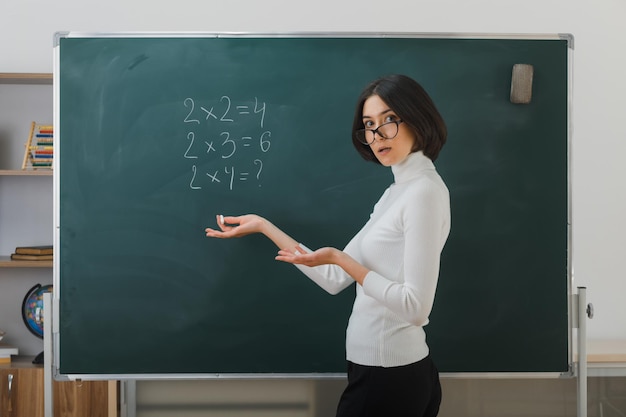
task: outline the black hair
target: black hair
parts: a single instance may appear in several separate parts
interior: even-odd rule
[[[363,107],[366,100],[370,97],[376,95],[380,97],[415,134],[416,140],[412,152],[421,151],[434,162],[447,139],[447,128],[445,123],[430,96],[418,82],[408,76],[397,74],[382,77],[370,83],[363,91],[359,97],[356,106],[352,130],[352,142],[358,152],[366,160],[381,164],[374,154],[369,145],[365,145],[356,139],[356,131],[364,128],[363,117]]]

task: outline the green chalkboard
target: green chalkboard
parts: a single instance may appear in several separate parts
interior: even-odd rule
[[[356,97],[368,81],[388,73],[404,73],[418,80],[429,91],[447,122],[450,136],[436,164],[451,192],[452,232],[443,254],[438,293],[426,335],[441,372],[565,372],[569,370],[568,259],[568,39],[467,38],[410,36],[245,36],[177,35],[87,36],[68,34],[58,38],[56,71],[58,126],[55,206],[58,210],[55,285],[58,302],[58,368],[59,374],[169,376],[176,374],[328,374],[344,372],[344,334],[354,294],[354,286],[334,297],[325,293],[290,265],[275,262],[275,246],[260,235],[237,240],[214,240],[204,237],[204,227],[215,224],[215,214],[260,213],[311,248],[329,245],[341,248],[366,221],[373,204],[392,180],[390,170],[362,161],[351,146],[350,131]],[[509,98],[513,64],[534,65],[533,98],[529,104],[512,104]]]

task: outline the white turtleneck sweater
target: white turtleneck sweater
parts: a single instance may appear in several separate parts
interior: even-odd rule
[[[346,359],[360,365],[390,367],[410,364],[425,358],[429,352],[423,327],[427,324],[434,300],[440,265],[440,255],[450,231],[450,213],[449,192],[430,159],[421,152],[411,154],[399,164],[392,166],[394,181],[385,191],[374,207],[369,220],[345,248],[345,252],[370,270],[362,285],[356,285],[356,295],[346,334]],[[323,265],[314,268],[298,265],[299,269],[330,294],[336,294],[355,281],[336,265]]]

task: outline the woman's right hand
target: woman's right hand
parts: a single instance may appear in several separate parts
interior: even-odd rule
[[[292,238],[266,219],[260,216],[252,214],[238,216],[227,216],[217,215],[216,219],[219,229],[205,228],[206,237],[219,238],[233,238],[242,237],[250,234],[261,233],[271,240],[279,249],[291,252],[293,253],[298,243]]]
[[[209,228],[204,229],[207,237],[220,238],[233,238],[242,237],[251,234],[262,232],[262,229],[265,219],[257,215],[249,214],[250,215],[234,216],[227,216],[217,215],[216,218],[217,224],[220,230]]]

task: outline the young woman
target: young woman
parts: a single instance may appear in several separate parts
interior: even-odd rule
[[[357,102],[351,141],[364,159],[392,168],[394,182],[388,187],[374,207],[369,220],[343,250],[327,247],[312,251],[282,231],[268,220],[256,215],[217,217],[218,229],[206,228],[206,236],[217,238],[233,238],[261,232],[280,248],[275,259],[296,265],[307,276],[331,294],[336,294],[356,281],[356,295],[346,334],[346,352],[348,364],[348,384],[341,398],[337,412],[337,417],[358,416],[437,416],[441,400],[441,391],[438,372],[430,357],[423,326],[427,324],[434,300],[439,271],[440,255],[450,231],[449,191],[433,165],[446,140],[447,132],[445,124],[430,97],[416,81],[403,75],[393,75],[376,80],[366,87]]]

